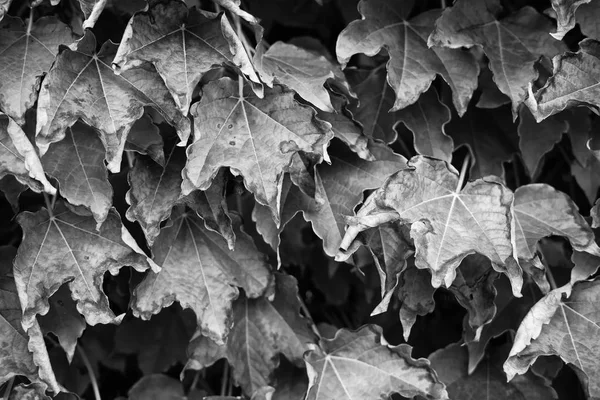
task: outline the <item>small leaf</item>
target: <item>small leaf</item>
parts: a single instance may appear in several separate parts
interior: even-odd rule
[[[235,251],[230,251],[224,239],[219,235],[206,229],[202,220],[193,212],[184,210],[183,206],[179,206],[173,210],[170,221],[161,231],[152,249],[154,261],[162,267],[161,271],[149,273],[134,291],[133,311],[135,316],[147,319],[177,300],[183,308],[190,308],[195,312],[200,332],[219,343],[223,343],[230,330],[232,321],[232,304],[239,294],[238,286],[244,288],[246,294],[252,298],[260,296],[268,287],[270,279],[270,270],[264,255],[257,250],[251,238],[241,230],[239,217],[234,222],[237,237]]]
[[[521,323],[515,337],[513,346],[508,358],[504,364],[504,369],[509,380],[518,375],[524,374],[539,356],[552,355],[557,355],[565,362],[576,368],[584,390],[589,397],[594,398],[600,396],[599,377],[600,370],[597,366],[599,355],[596,339],[600,333],[597,306],[599,301],[600,287],[600,281],[583,281],[574,283],[571,294],[567,297],[570,286],[556,289],[550,292],[543,298],[535,304]]]
[[[308,350],[308,344],[315,341],[314,335],[309,327],[307,321],[299,315],[300,306],[296,279],[288,275],[275,274],[276,283],[274,300],[270,301],[264,297],[256,299],[248,299],[243,295],[235,302],[233,307],[234,323],[226,345],[218,351],[219,356],[227,358],[233,369],[233,376],[237,385],[241,386],[244,393],[250,396],[263,386],[273,383],[273,374],[279,363],[279,354],[283,354],[288,360],[299,366],[303,366],[303,353]],[[186,368],[199,369],[204,367],[219,358],[207,359],[205,346],[215,346],[207,343],[208,339],[202,336],[191,342],[188,352],[191,356]],[[198,353],[199,361],[194,360]]]
[[[447,399],[449,395],[426,359],[413,359],[410,355],[412,349],[409,345],[389,346],[382,335],[381,328],[373,325],[368,325],[356,331],[339,330],[333,339],[321,339],[320,347],[306,353],[305,357],[309,378],[309,387],[306,400],[347,399],[377,400],[389,397],[395,392],[405,397],[423,396],[427,399]]]
[[[92,211],[98,227],[105,221],[112,205],[113,189],[108,180],[108,174],[104,163],[105,151],[101,141],[96,130],[82,123],[76,123],[73,127],[67,128],[65,138],[59,142],[51,144],[48,150],[42,158],[42,163],[47,173],[58,181],[60,194],[71,204],[76,206],[83,205]]]
[[[260,82],[240,40],[224,14],[217,15],[192,8],[188,10],[184,2],[173,0],[154,3],[147,11],[136,12],[128,24],[113,63],[118,71],[125,71],[149,61],[153,64],[165,82],[182,113],[187,115],[192,98],[192,93],[202,76],[213,67],[227,63],[235,65],[254,82]]]
[[[182,383],[175,379],[165,375],[159,374],[145,375],[129,389],[128,396],[128,400],[187,400]]]
[[[426,270],[416,268],[413,264],[406,269],[401,275],[398,285],[397,296],[402,303],[400,307],[399,316],[403,329],[403,334],[405,341],[408,341],[412,328],[415,323],[418,316],[422,316],[431,313],[435,307],[435,303],[433,296],[436,289],[431,284],[431,274]]]
[[[428,48],[427,39],[441,10],[434,10],[423,13],[409,20],[401,2],[390,2],[383,0],[362,0],[359,4],[359,11],[363,18],[352,22],[340,33],[336,46],[337,58],[344,66],[354,54],[363,53],[369,56],[374,56],[385,46],[391,58],[387,65],[389,83],[396,93],[396,98],[391,111],[396,111],[416,102],[419,96],[427,90],[437,75],[441,75],[452,89],[454,105],[461,115],[466,109],[468,103],[477,84],[476,78],[479,73],[479,67],[471,53],[461,50],[448,49],[440,47]]]
[[[143,117],[135,122],[130,131],[125,146],[125,151],[134,151],[143,155],[147,155],[159,165],[164,166],[165,162],[165,158],[163,148],[164,143],[157,126],[153,123],[151,118],[146,113]]]
[[[499,89],[511,99],[513,115],[516,115],[518,105],[527,97],[527,88],[530,82],[536,79],[538,74],[533,66],[541,56],[551,57],[567,49],[565,44],[552,38],[548,34],[552,26],[550,21],[531,7],[524,7],[515,13],[499,19],[502,14],[502,7],[499,0],[460,0],[443,12],[428,40],[428,46],[440,45],[455,48],[463,46],[470,47],[476,45],[481,46],[489,59],[489,65]]]
[[[348,249],[359,232],[386,222],[398,220],[411,225],[411,237],[415,243],[417,268],[431,270],[433,287],[438,287],[443,283],[449,288],[456,275],[456,269],[466,256],[473,253],[479,253],[489,258],[495,270],[505,273],[511,280],[514,295],[519,296],[522,283],[522,273],[513,256],[511,237],[511,227],[513,194],[500,183],[478,180],[468,183],[462,190],[458,186],[458,172],[451,166],[442,161],[416,156],[408,163],[409,167],[394,174],[379,189],[369,196],[355,217],[348,219],[349,225],[341,245],[341,249]]]
[[[301,151],[311,155],[319,162],[327,155],[325,147],[333,135],[329,125],[315,118],[312,108],[302,106],[293,99],[293,93],[278,86],[266,90],[264,99],[259,99],[246,87],[243,93],[239,93],[238,83],[228,78],[224,78],[215,82],[211,82],[204,87],[201,101],[192,105],[191,112],[194,117],[196,132],[193,143],[187,150],[188,160],[184,171],[183,194],[186,195],[196,188],[206,190],[220,167],[227,167],[244,177],[244,184],[255,196],[258,203],[269,206],[275,222],[279,223],[279,199],[284,172],[293,172],[290,167],[293,155]]]
[[[597,84],[600,61],[600,43],[590,39],[585,39],[579,43],[579,52],[567,52],[553,58],[553,75],[548,80],[545,85],[534,94],[530,93],[526,103],[538,122],[569,107],[580,105],[586,105],[596,110],[600,108],[598,98],[600,91]]]
[[[560,40],[572,29],[575,27],[576,21],[575,15],[578,7],[591,1],[592,0],[551,0],[552,7],[556,13],[557,25],[556,33],[550,33],[555,39]]]
[[[181,140],[186,140],[190,132],[189,120],[179,112],[171,96],[158,73],[149,65],[144,65],[118,75],[114,74],[111,65],[117,49],[116,45],[109,41],[96,54],[96,40],[90,29],[77,44],[76,51],[63,47],[55,62],[43,82],[38,101],[37,116],[37,143],[43,153],[51,143],[64,139],[66,129],[80,119],[87,124],[99,130],[105,147],[109,170],[115,173],[119,171],[123,151],[128,133],[135,121],[142,116],[144,106],[152,106],[170,123],[177,127]]]
[[[600,40],[600,26],[596,17],[600,8],[600,2],[596,1],[591,1],[580,5],[576,12],[576,19],[583,34],[591,39]]]
[[[22,227],[24,236],[14,263],[15,279],[23,308],[23,327],[33,326],[37,314],[45,315],[49,308],[48,298],[57,291],[62,284],[68,282],[72,297],[77,303],[77,310],[85,316],[87,324],[110,323],[118,321],[109,306],[108,299],[102,290],[102,284],[105,272],[110,271],[114,276],[122,266],[131,266],[141,272],[148,268],[147,260],[127,230],[123,227],[119,216],[116,211],[112,210],[98,232],[95,227],[96,223],[92,217],[77,215],[60,202],[56,206],[52,216],[45,208],[35,213],[25,212],[18,215],[17,220]]]

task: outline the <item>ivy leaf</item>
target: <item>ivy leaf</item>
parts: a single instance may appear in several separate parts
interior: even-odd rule
[[[414,140],[414,147],[418,154],[429,156],[449,162],[451,161],[454,148],[453,139],[444,133],[444,127],[451,119],[450,109],[439,100],[438,94],[435,88],[431,87],[427,92],[420,96],[417,102],[397,112],[398,118],[413,134]]]
[[[320,339],[320,346],[306,353],[305,358],[309,379],[309,387],[306,400],[340,399],[355,399],[374,400],[391,396],[394,392],[406,397],[422,396],[428,399],[447,399],[449,395],[426,359],[413,359],[410,355],[412,349],[409,345],[389,346],[382,335],[381,328],[373,325],[367,325],[356,331],[339,330],[333,339]]]
[[[470,178],[473,179],[493,175],[500,177],[504,175],[503,162],[511,160],[514,153],[519,151],[517,130],[512,122],[510,114],[507,108],[488,110],[471,107],[463,118],[453,118],[446,126],[446,131],[453,139],[456,148],[463,145],[468,147],[474,160],[470,170]]]
[[[49,299],[50,308],[48,313],[38,318],[42,331],[46,334],[50,332],[56,335],[62,348],[65,350],[69,363],[72,362],[78,341],[86,327],[85,320],[77,310],[75,302],[72,300],[70,292],[66,285],[62,285]]]
[[[578,7],[591,1],[592,0],[551,0],[552,7],[556,13],[557,25],[556,33],[550,33],[555,39],[560,40],[572,29],[575,27],[576,21],[575,15]]]
[[[41,159],[47,174],[58,180],[60,195],[72,204],[77,206],[82,205],[90,209],[99,227],[106,220],[112,205],[113,189],[108,180],[108,174],[104,163],[105,151],[101,141],[96,130],[82,123],[76,123],[73,127],[67,128],[65,138],[59,142],[51,144],[48,150]]]
[[[222,357],[226,357],[233,369],[233,376],[237,385],[241,386],[244,393],[249,397],[262,387],[273,382],[273,374],[279,363],[279,354],[283,354],[288,360],[299,366],[303,366],[303,353],[308,350],[308,345],[316,340],[305,319],[299,315],[300,306],[296,279],[291,276],[277,273],[275,277],[275,297],[271,302],[266,298],[248,299],[243,295],[233,304],[234,323],[226,345],[214,352],[218,355],[207,359],[205,346],[213,346],[206,337],[201,336],[191,342],[188,352],[191,356],[186,368],[201,369]]]
[[[96,54],[96,39],[91,31],[87,30],[85,35],[77,44],[76,51],[63,47],[55,62],[44,80],[39,96],[37,112],[37,143],[44,154],[50,144],[64,139],[65,130],[79,119],[100,131],[102,141],[105,147],[109,170],[113,172],[119,171],[123,151],[128,133],[135,121],[143,115],[143,106],[152,106],[170,123],[177,127],[180,137],[185,141],[189,135],[190,128],[188,119],[180,113],[161,78],[152,67],[147,64],[115,76],[111,66],[117,47],[111,42],[106,42]]]
[[[504,364],[504,369],[509,380],[518,375],[524,374],[539,356],[550,355],[557,355],[564,361],[575,367],[585,392],[592,398],[598,397],[600,393],[597,363],[598,353],[595,339],[599,333],[597,313],[597,306],[599,299],[600,281],[583,281],[574,283],[569,296],[570,286],[556,289],[550,292],[533,306],[521,323],[515,337],[513,346],[508,358]]]
[[[558,395],[549,383],[541,377],[532,372],[506,383],[506,378],[502,368],[502,363],[506,358],[508,348],[504,346],[494,350],[488,359],[483,363],[472,373],[468,373],[468,352],[466,348],[458,344],[452,344],[444,348],[436,351],[429,356],[432,367],[438,375],[440,380],[446,385],[449,396],[454,399],[477,398],[484,398],[488,400],[499,400],[506,399],[508,395],[517,398],[532,400],[558,399]]]
[[[553,58],[553,75],[548,80],[545,85],[534,94],[530,93],[526,103],[535,118],[538,122],[569,107],[580,105],[586,105],[596,110],[600,107],[597,99],[600,92],[598,88],[598,70],[600,63],[600,43],[590,39],[585,39],[579,43],[579,52],[567,52]]]
[[[498,88],[511,99],[513,114],[516,114],[518,106],[527,96],[527,88],[530,82],[536,79],[538,75],[534,65],[541,56],[551,57],[564,51],[566,47],[562,42],[554,40],[547,34],[552,28],[551,22],[532,7],[523,7],[517,12],[499,20],[503,10],[499,0],[480,1],[476,0],[462,0],[456,2],[452,7],[446,8],[442,14],[428,40],[430,46],[439,45],[453,48],[480,45],[489,59],[489,67],[493,73]]]
[[[237,67],[254,82],[260,82],[240,40],[224,14],[219,16],[193,8],[189,10],[184,2],[173,0],[155,3],[146,11],[136,12],[129,22],[113,62],[117,71],[124,71],[141,65],[146,62],[152,63],[164,80],[181,112],[187,115],[192,98],[192,93],[202,76],[213,67],[227,63]]]
[[[130,221],[139,223],[143,231],[149,246],[153,245],[155,240],[159,235],[161,223],[169,218],[171,211],[181,194],[181,172],[185,164],[185,150],[171,142],[164,167],[159,165],[144,155],[136,157],[134,165],[128,174],[129,190],[126,194],[125,199],[130,206],[127,210],[126,217]]]
[[[21,321],[22,312],[17,291],[11,269],[12,261],[17,250],[11,246],[0,246],[0,375],[0,386],[16,375],[26,376],[32,382],[42,382],[45,388],[48,384],[52,391],[59,393],[60,389],[53,372],[40,328],[36,320],[28,331],[24,331]]]
[[[220,235],[206,229],[202,220],[194,212],[185,211],[183,206],[179,206],[172,211],[170,223],[162,229],[152,249],[154,261],[162,267],[162,271],[149,273],[134,291],[133,313],[146,320],[177,300],[183,308],[191,308],[196,314],[200,332],[219,343],[223,343],[231,327],[232,319],[232,304],[239,294],[238,287],[242,287],[251,299],[260,296],[268,287],[270,279],[270,271],[264,255],[257,250],[251,238],[240,230],[240,222],[237,218],[234,223],[237,238],[235,251],[229,251],[227,244]]]
[[[350,91],[349,86],[339,66],[330,61],[324,56],[294,45],[281,42],[276,42],[265,52],[261,54],[260,58],[254,61],[262,79],[271,88],[274,81],[284,85],[297,92],[299,96],[323,111],[330,112],[335,111],[330,99],[330,95],[324,86],[328,80],[334,80],[343,87]]]
[[[133,151],[143,155],[147,155],[153,160],[161,166],[165,166],[165,158],[163,148],[164,144],[158,128],[146,113],[142,118],[136,121],[130,131],[125,146],[125,151]]]
[[[351,22],[339,35],[336,47],[336,53],[341,64],[345,66],[353,54],[362,53],[374,57],[384,46],[391,57],[387,65],[389,83],[396,93],[396,98],[391,111],[396,111],[416,102],[419,96],[428,89],[436,75],[440,75],[452,88],[454,105],[461,115],[465,112],[468,103],[477,84],[477,78],[479,67],[471,53],[461,50],[448,49],[440,47],[428,48],[427,38],[441,12],[440,10],[434,10],[420,14],[410,20],[406,19],[407,14],[400,2],[390,2],[383,0],[362,0],[359,4],[359,11],[364,18]]]
[[[108,299],[101,289],[105,271],[110,271],[114,276],[122,266],[131,266],[140,272],[148,269],[148,261],[127,230],[123,227],[119,215],[112,210],[99,231],[95,229],[96,223],[93,218],[76,214],[61,203],[57,203],[52,216],[45,208],[35,213],[25,212],[18,215],[17,219],[23,230],[24,237],[14,263],[15,280],[23,308],[23,326],[28,328],[33,325],[37,314],[45,315],[49,309],[48,298],[56,292],[62,284],[68,282],[73,299],[77,302],[77,310],[85,316],[87,324],[111,323],[119,320],[110,309]]]
[[[576,19],[583,34],[591,39],[600,40],[600,26],[597,22],[597,18],[596,18],[598,11],[600,8],[600,3],[597,1],[592,1],[588,3],[580,4],[580,5],[576,12]]]
[[[597,199],[597,194],[600,187],[600,160],[591,157],[587,165],[582,165],[576,162],[572,162],[571,167],[571,172],[578,184],[585,194],[589,202],[592,203]]]
[[[0,20],[2,20],[3,19],[11,4],[12,0],[0,0]]]
[[[431,284],[431,274],[426,270],[416,268],[412,262],[411,265],[400,275],[400,279],[398,285],[397,295],[401,303],[399,314],[400,321],[402,325],[404,338],[407,342],[418,315],[421,316],[431,313],[435,307],[435,302],[433,296],[436,289]]]
[[[355,217],[347,219],[349,224],[340,248],[347,249],[359,233],[369,227],[377,226],[390,221],[400,220],[406,224],[411,224],[411,238],[415,241],[417,269],[431,269],[433,286],[438,287],[443,283],[449,288],[456,275],[456,269],[466,256],[475,252],[490,258],[495,270],[505,273],[511,280],[514,295],[519,296],[522,283],[521,269],[514,260],[511,239],[511,221],[513,194],[500,183],[478,180],[469,183],[461,190],[457,170],[442,161],[416,156],[408,162],[409,168],[400,171],[390,177],[382,187],[369,196]]]
[[[260,99],[246,87],[242,94],[238,88],[238,83],[228,78],[223,78],[215,82],[211,82],[204,87],[202,100],[191,107],[197,133],[192,144],[187,150],[188,160],[183,172],[184,180],[182,187],[184,196],[196,188],[206,190],[220,167],[228,167],[234,172],[243,176],[245,185],[259,203],[269,207],[275,221],[279,224],[279,199],[284,172],[294,172],[290,166],[295,153],[302,151],[316,158],[317,163],[327,156],[325,147],[333,135],[329,125],[315,118],[312,108],[302,106],[293,99],[293,93],[278,86],[266,90],[264,99]]]
[[[15,387],[13,387],[8,400],[51,400],[51,397],[46,396],[45,391],[44,385],[37,383],[33,383],[28,385],[20,384]]]
[[[377,161],[366,161],[361,159],[354,153],[344,146],[338,146],[334,144],[335,151],[332,151],[331,164],[321,164],[317,166],[315,174],[316,194],[314,199],[308,196],[290,182],[285,179],[281,196],[281,224],[277,230],[265,206],[256,205],[253,212],[253,219],[257,224],[257,230],[277,252],[280,241],[279,237],[285,226],[298,212],[302,212],[305,220],[311,223],[314,231],[323,241],[323,247],[326,254],[332,257],[336,255],[343,236],[346,223],[344,217],[352,215],[355,207],[363,200],[363,191],[381,186],[387,177],[398,170],[407,166],[403,157],[389,151],[388,158]]]
[[[52,64],[58,51],[60,44],[70,45],[75,39],[69,27],[54,17],[43,17],[33,22],[29,20],[27,26],[18,18],[7,16],[0,24],[0,68],[1,72],[0,77],[0,109],[12,118],[20,125],[25,124],[25,112],[34,105],[37,99],[38,90],[41,80],[40,76],[47,72]]]
[[[1,113],[0,114],[0,177],[4,177],[8,174],[13,175],[19,182],[28,186],[35,192],[39,192],[44,191],[52,195],[56,194],[56,190],[46,178],[42,165],[35,148],[22,130],[12,119]]]

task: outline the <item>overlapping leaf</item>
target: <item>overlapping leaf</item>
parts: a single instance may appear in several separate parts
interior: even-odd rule
[[[600,292],[600,281],[584,281],[573,284],[571,293],[567,296],[569,287],[558,288],[549,293],[533,306],[519,327],[509,357],[504,364],[504,369],[509,379],[524,374],[539,356],[550,355],[556,355],[574,367],[580,372],[579,376],[585,391],[592,399],[600,395],[598,359],[600,352],[596,338],[600,333],[597,308]]]
[[[410,354],[412,349],[407,345],[391,346],[386,343],[378,326],[368,325],[356,331],[339,330],[333,339],[321,339],[319,348],[312,350],[305,355],[305,359],[309,374],[309,388],[306,400],[350,400],[355,399],[374,400],[389,397],[394,393],[398,393],[405,397],[413,397],[419,395],[427,399],[447,399],[449,395],[426,359],[413,359]]]
[[[46,177],[40,160],[37,151],[20,127],[10,118],[5,115],[0,113],[0,178],[8,174],[13,175],[19,182],[28,186],[33,190],[37,192],[45,191],[50,194],[55,194],[56,190]]]
[[[63,48],[42,84],[38,101],[37,116],[37,144],[44,153],[51,143],[64,139],[66,129],[72,125],[79,119],[100,131],[102,141],[105,147],[109,171],[118,172],[128,133],[135,121],[143,115],[143,106],[152,106],[170,123],[177,127],[181,140],[186,140],[190,132],[189,120],[177,109],[172,97],[154,68],[147,64],[115,76],[111,65],[117,49],[115,44],[109,41],[96,54],[96,39],[89,29],[85,35],[77,44],[77,50]]]
[[[127,141],[125,145],[125,151],[133,151],[143,155],[147,155],[159,165],[164,166],[165,162],[165,157],[163,147],[164,143],[159,130],[150,117],[144,115],[143,117],[135,122],[127,138]]]
[[[515,13],[499,19],[503,11],[499,0],[459,0],[451,7],[444,10],[428,40],[430,46],[439,45],[453,48],[480,45],[489,59],[489,67],[492,71],[498,88],[511,99],[513,112],[515,115],[518,106],[527,96],[527,90],[529,83],[537,78],[538,74],[534,67],[535,62],[542,56],[551,57],[567,49],[563,43],[552,38],[548,34],[552,28],[551,22],[531,7],[524,7]]]
[[[99,231],[96,230],[96,222],[92,217],[75,214],[59,202],[51,215],[45,208],[35,213],[25,212],[18,215],[18,221],[22,228],[24,237],[14,263],[15,280],[23,309],[23,327],[34,326],[36,314],[45,314],[49,309],[48,298],[57,291],[62,284],[68,282],[73,299],[77,302],[77,310],[84,315],[88,324],[107,323],[114,322],[117,318],[111,310],[107,298],[102,289],[102,284],[105,272],[109,271],[115,275],[122,266],[131,266],[140,271],[148,268],[147,258],[137,246],[128,231],[122,226],[120,218],[116,211],[111,211]]]
[[[147,319],[175,301],[179,302],[183,308],[191,308],[196,314],[199,330],[203,334],[220,343],[224,341],[231,327],[232,319],[232,304],[239,294],[238,287],[242,287],[249,298],[260,296],[268,286],[270,281],[270,271],[264,255],[257,251],[250,237],[239,229],[240,222],[237,218],[234,224],[237,236],[235,251],[229,250],[226,241],[218,234],[206,229],[203,222],[194,212],[185,210],[183,206],[179,206],[173,210],[170,221],[161,232],[152,248],[154,261],[163,269],[159,272],[152,272],[137,286],[134,292],[135,299],[132,306],[135,315]]]
[[[410,8],[400,2],[390,2],[383,0],[362,0],[359,4],[359,10],[364,19],[354,21],[339,35],[336,47],[337,58],[344,66],[353,54],[362,53],[374,57],[384,46],[391,57],[387,65],[389,83],[397,94],[392,111],[401,109],[415,102],[421,93],[425,92],[438,73],[452,87],[454,104],[461,114],[465,111],[468,103],[477,84],[476,78],[479,68],[473,56],[466,51],[449,49],[439,47],[429,48],[427,44],[427,38],[440,14],[439,10],[425,12],[409,20],[406,19]]]
[[[216,346],[209,339],[201,336],[192,341],[188,351],[190,358],[186,368],[197,369],[206,367],[220,358],[226,357],[233,369],[234,379],[246,395],[250,396],[263,386],[273,383],[273,374],[279,363],[279,354],[283,354],[288,360],[299,366],[303,366],[303,355],[310,343],[314,343],[315,339],[307,321],[299,315],[300,306],[296,278],[282,274],[275,274],[276,283],[274,299],[271,301],[264,297],[256,299],[248,299],[242,295],[233,305],[234,324],[225,346],[219,347],[210,355],[206,348]]]
[[[582,5],[590,2],[592,0],[552,0],[551,3],[556,14],[557,24],[556,32],[550,34],[556,39],[560,40],[572,29],[575,27],[576,21],[576,10]]]
[[[582,32],[586,36],[591,39],[600,40],[600,26],[598,23],[597,16],[600,9],[600,2],[596,1],[590,1],[592,2],[581,4],[576,11],[576,19]]]
[[[349,220],[349,225],[341,245],[341,249],[348,249],[360,231],[391,221],[398,220],[411,225],[411,236],[415,243],[416,253],[416,267],[423,269],[429,268],[432,273],[432,284],[437,288],[443,283],[449,288],[456,275],[456,269],[467,254],[478,253],[489,258],[497,271],[506,273],[511,280],[514,294],[519,295],[522,284],[521,270],[513,257],[511,227],[513,194],[500,183],[478,180],[469,183],[463,188],[459,187],[458,172],[444,162],[418,156],[409,161],[409,168],[392,175],[385,184],[368,198],[355,217]]]
[[[189,10],[184,2],[173,0],[156,3],[146,11],[141,11],[134,14],[125,31],[118,52],[113,62],[120,72],[147,62],[152,63],[162,77],[181,111],[187,115],[192,98],[192,92],[202,76],[214,66],[228,63],[237,67],[254,82],[260,82],[240,40],[224,14],[218,16],[193,8]]]
[[[91,210],[99,227],[107,217],[112,205],[113,189],[108,180],[108,174],[104,163],[105,151],[97,131],[83,123],[76,123],[73,127],[67,128],[64,140],[52,144],[42,158],[42,164],[47,173],[58,181],[61,196],[74,205],[83,205]]]
[[[538,122],[569,107],[580,105],[586,105],[596,109],[600,108],[598,100],[600,89],[598,85],[600,66],[600,43],[590,39],[586,39],[579,43],[580,50],[576,53],[568,52],[553,58],[553,76],[547,81],[545,86],[538,90],[535,94],[531,93],[525,102]]]
[[[0,26],[0,109],[22,126],[25,121],[24,116],[26,111],[33,106],[38,96],[38,90],[41,80],[40,76],[48,71],[58,52],[59,44],[70,45],[75,39],[69,27],[54,17],[43,17],[34,22],[29,20],[27,26],[18,18],[8,16],[1,21]]]
[[[333,135],[329,125],[315,118],[313,110],[297,103],[293,98],[293,93],[278,86],[266,90],[264,99],[257,98],[246,86],[241,94],[237,82],[227,78],[205,85],[202,100],[193,105],[191,110],[197,132],[194,138],[194,142],[187,150],[188,160],[184,171],[183,194],[186,195],[196,188],[203,190],[207,189],[220,167],[228,167],[234,172],[243,176],[245,185],[255,196],[258,202],[269,207],[275,221],[279,224],[279,198],[285,172],[296,172],[295,167],[291,166],[293,155],[300,151],[310,154],[319,161],[327,156],[325,147]]]

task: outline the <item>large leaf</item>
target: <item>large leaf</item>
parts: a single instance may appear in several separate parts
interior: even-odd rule
[[[344,29],[338,38],[336,49],[338,59],[344,66],[354,54],[363,53],[372,57],[385,47],[391,57],[387,65],[389,83],[397,94],[392,111],[401,109],[415,102],[421,93],[425,92],[438,74],[452,87],[454,104],[461,114],[465,111],[468,103],[477,84],[476,78],[479,72],[479,67],[474,58],[469,52],[438,47],[431,48],[427,47],[427,39],[441,11],[437,10],[423,13],[409,20],[406,19],[408,13],[402,2],[390,2],[383,0],[362,0],[359,4],[359,11],[364,19],[354,21]]]
[[[46,314],[49,309],[48,298],[57,291],[62,284],[68,282],[73,299],[77,301],[77,310],[85,316],[87,324],[110,323],[119,320],[110,309],[108,299],[101,288],[105,272],[110,271],[114,276],[122,266],[131,266],[140,271],[148,269],[147,258],[137,246],[128,231],[123,227],[119,216],[114,210],[110,212],[100,230],[96,230],[96,222],[92,217],[75,214],[59,202],[51,215],[45,208],[35,213],[25,212],[20,214],[17,219],[23,230],[24,237],[19,249],[14,265],[15,280],[23,308],[23,326],[27,328],[33,326],[37,314]]]
[[[351,218],[340,248],[347,249],[360,231],[391,221],[398,220],[411,225],[411,237],[414,241],[416,250],[416,266],[421,269],[431,269],[433,286],[438,287],[443,283],[449,288],[456,275],[456,269],[466,256],[473,253],[479,253],[489,258],[497,271],[506,273],[511,280],[515,295],[519,295],[522,284],[521,270],[514,259],[511,233],[513,193],[499,183],[480,180],[468,183],[464,188],[460,188],[458,172],[451,166],[442,161],[416,156],[408,162],[409,168],[400,171],[390,177],[382,187],[369,196],[355,217]]]
[[[568,52],[553,58],[553,76],[547,81],[545,86],[538,90],[535,94],[530,93],[526,103],[538,122],[569,107],[580,105],[587,105],[597,110],[600,106],[598,99],[600,92],[598,83],[600,67],[600,43],[594,40],[586,39],[579,43],[580,50],[576,53]]]
[[[312,350],[305,355],[309,378],[309,388],[306,400],[350,400],[354,399],[373,400],[390,397],[395,392],[407,397],[422,396],[427,399],[447,399],[449,395],[426,359],[413,359],[410,354],[412,349],[409,345],[389,346],[382,335],[381,328],[373,325],[368,325],[356,331],[339,330],[333,339],[321,339],[319,347]]]
[[[273,383],[274,373],[279,364],[279,354],[283,354],[288,360],[299,366],[303,366],[303,353],[308,350],[308,345],[316,341],[307,321],[299,315],[300,306],[296,279],[288,275],[276,274],[275,298],[271,301],[265,298],[249,299],[242,295],[234,304],[234,324],[225,346],[218,348],[213,357],[207,358],[206,346],[213,346],[206,337],[201,336],[192,341],[188,351],[190,358],[186,368],[199,369],[207,366],[221,357],[226,357],[233,369],[233,377],[246,395],[250,396],[263,386]]]
[[[96,54],[96,39],[89,29],[77,45],[76,51],[63,47],[55,62],[44,80],[39,96],[37,112],[37,144],[44,153],[51,143],[64,139],[66,129],[79,119],[100,131],[102,141],[105,147],[109,170],[117,173],[120,169],[121,158],[128,133],[135,121],[143,115],[143,106],[152,106],[170,123],[176,126],[182,139],[186,140],[190,132],[189,120],[181,114],[161,78],[151,65],[147,64],[115,76],[111,66],[117,47],[111,41],[104,43],[100,51]]]
[[[192,93],[202,76],[213,67],[226,63],[235,65],[254,82],[260,82],[245,51],[241,42],[224,14],[218,16],[193,8],[189,10],[184,2],[173,0],[155,3],[146,11],[141,11],[134,14],[125,31],[118,52],[113,62],[120,72],[147,62],[153,63],[165,82],[182,113],[187,114],[192,98]]]
[[[267,90],[263,99],[256,97],[247,86],[241,93],[237,83],[227,77],[204,86],[203,96],[200,102],[193,105],[191,110],[194,120],[196,131],[193,144],[187,149],[188,159],[184,172],[183,192],[185,196],[195,188],[203,190],[207,189],[220,167],[228,167],[237,174],[244,176],[244,184],[255,196],[258,202],[269,207],[274,218],[279,224],[279,198],[285,172],[292,171],[291,163],[294,155],[300,151],[310,154],[320,161],[327,155],[325,147],[333,135],[329,125],[315,118],[313,109],[297,104],[293,97],[293,92],[285,90],[279,86]]]
[[[575,27],[576,21],[575,15],[578,7],[591,1],[592,0],[551,0],[552,7],[556,13],[557,25],[556,32],[550,34],[556,39],[560,40],[572,29]]]
[[[61,196],[74,205],[83,205],[91,210],[99,227],[107,217],[112,205],[113,189],[108,180],[108,174],[104,163],[105,151],[101,141],[96,130],[82,123],[76,123],[73,127],[67,128],[65,138],[59,142],[51,144],[48,150],[42,158],[42,163],[47,173],[58,181]]]
[[[436,28],[429,37],[428,44],[454,47],[480,45],[489,59],[489,66],[494,76],[494,80],[501,91],[511,99],[513,112],[515,115],[518,106],[527,96],[527,90],[529,83],[537,78],[538,74],[534,67],[535,62],[542,56],[551,57],[565,50],[567,46],[547,35],[553,26],[550,21],[531,7],[525,7],[513,14],[500,18],[503,11],[499,0],[459,0],[451,7],[446,9],[436,24]]]
[[[270,270],[264,255],[258,252],[251,238],[240,229],[240,221],[236,218],[235,225],[237,237],[235,251],[229,250],[226,241],[218,234],[206,229],[203,222],[194,212],[185,210],[183,206],[179,206],[173,210],[170,221],[161,231],[152,249],[155,262],[163,269],[159,272],[152,272],[135,288],[133,306],[134,315],[147,319],[177,300],[183,308],[191,308],[195,313],[201,333],[220,343],[224,341],[232,325],[232,304],[239,294],[238,287],[242,287],[249,298],[259,297],[265,290],[270,282]]]
[[[70,45],[75,39],[69,27],[54,17],[43,17],[34,22],[29,20],[27,26],[18,18],[8,16],[1,21],[0,26],[0,109],[22,126],[25,121],[25,112],[34,105],[41,80],[40,76],[47,72],[55,58],[60,44]]]
[[[19,182],[28,186],[35,192],[39,192],[44,191],[50,194],[55,194],[56,190],[47,179],[37,152],[33,144],[30,142],[25,133],[13,120],[5,115],[0,113],[0,178],[8,174],[13,175]]]
[[[502,369],[502,363],[506,357],[508,350],[505,345],[494,350],[488,359],[473,372],[469,374],[468,367],[468,352],[466,347],[456,344],[452,344],[444,348],[436,351],[428,357],[434,370],[445,385],[451,398],[456,399],[470,399],[505,400],[508,396],[515,400],[543,400],[558,399],[557,394],[547,381],[532,372],[508,382]]]
[[[569,296],[567,297],[568,286],[551,291],[543,298],[535,304],[521,323],[515,337],[513,346],[510,352],[509,357],[504,364],[504,370],[510,380],[518,374],[524,374],[539,356],[552,355],[557,355],[576,369],[585,391],[591,398],[597,398],[600,394],[600,369],[597,364],[600,354],[597,343],[597,338],[600,332],[597,307],[600,300],[600,281],[584,281],[575,283]]]

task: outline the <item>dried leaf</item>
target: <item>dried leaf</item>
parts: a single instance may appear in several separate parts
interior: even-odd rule
[[[175,379],[165,375],[159,374],[145,375],[129,389],[128,396],[128,400],[187,400],[182,383]]]
[[[590,2],[592,0],[551,0],[552,7],[556,13],[557,25],[556,32],[550,34],[556,39],[561,40],[571,29],[575,28],[576,20],[575,14],[579,6]]]

